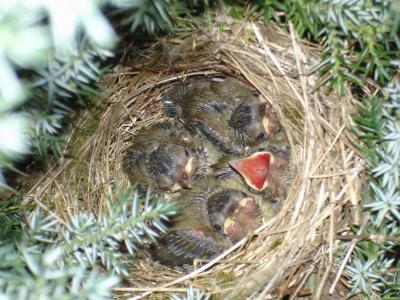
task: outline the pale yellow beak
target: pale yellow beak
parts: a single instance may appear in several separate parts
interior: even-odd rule
[[[229,217],[228,217],[225,222],[224,225],[224,233],[227,234],[227,229],[233,224],[233,220]]]
[[[254,202],[253,198],[245,198],[241,200],[240,200],[239,204],[241,207],[245,207],[249,201]]]
[[[269,128],[270,124],[269,118],[265,117],[264,116],[262,121],[263,127],[266,133],[267,132],[269,134],[271,133]]]
[[[175,192],[181,189],[182,187],[180,184],[176,183],[169,189],[173,192]]]
[[[188,160],[188,161],[184,168],[186,174],[190,175],[191,173],[192,175],[193,167],[193,157],[190,157]]]

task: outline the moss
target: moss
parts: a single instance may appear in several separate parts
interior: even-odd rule
[[[282,244],[282,239],[280,238],[276,240],[275,241],[272,245],[270,249],[270,251],[274,250]]]
[[[80,163],[79,158],[83,144],[94,134],[97,129],[99,125],[100,121],[101,112],[99,108],[95,108],[92,112],[90,116],[84,123],[82,128],[78,128],[74,134],[71,140],[68,144],[68,155],[72,160],[67,169],[68,176],[75,175],[77,179],[75,182],[75,184],[70,186],[70,190],[75,194],[79,194],[79,191],[86,190],[89,188],[88,181],[87,182],[88,174],[88,169],[86,164]]]
[[[243,288],[241,290],[235,291],[235,295],[230,297],[230,299],[235,300],[239,300],[246,299],[248,297],[249,291],[247,289]]]
[[[223,285],[229,284],[235,281],[236,279],[236,277],[233,271],[226,272],[224,271],[220,271],[222,272],[218,272],[216,277],[218,282]]]
[[[75,158],[79,156],[81,147],[87,139],[87,138],[93,134],[98,127],[100,120],[100,111],[96,110],[91,114],[91,118],[85,122],[84,127],[77,130],[74,136],[72,141],[68,144],[68,151],[69,155]]]
[[[212,294],[210,298],[210,300],[220,300],[224,299],[224,295],[222,294]]]
[[[302,126],[303,121],[304,117],[301,115],[299,111],[294,108],[290,107],[284,107],[283,109],[283,113],[285,117],[286,117],[288,121],[294,124],[299,124],[297,125]]]

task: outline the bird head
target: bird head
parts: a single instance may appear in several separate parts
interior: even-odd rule
[[[228,237],[231,241],[235,242],[243,238],[252,230],[254,230],[257,224],[259,214],[259,210],[258,206],[253,198],[245,198],[240,201],[236,207],[226,219],[224,223],[223,230]]]
[[[197,166],[197,160],[194,152],[187,146],[170,143],[161,146],[150,154],[149,159],[151,174],[160,188],[169,190],[173,192],[180,190],[182,188],[190,188],[193,175],[196,173]]]
[[[175,181],[176,181],[177,186],[183,187],[186,188],[191,188],[192,180],[192,178],[195,172],[195,157],[191,155],[187,159],[180,167],[180,168],[176,173]]]
[[[259,212],[258,206],[253,198],[248,197],[246,194],[238,190],[230,189],[224,189],[216,192],[208,198],[207,203],[208,210],[210,221],[216,230],[222,232],[232,241],[236,241],[246,236],[248,232],[254,229],[254,224],[258,218]]]
[[[264,103],[260,103],[257,101],[249,101],[238,105],[234,110],[229,120],[229,123],[235,130],[244,142],[249,145],[254,145],[259,144],[266,140],[269,136],[278,132],[280,127],[277,115],[271,111],[271,108]]]
[[[289,171],[289,159],[287,150],[271,149],[268,151],[259,151],[245,158],[230,161],[230,166],[234,168],[244,179],[247,184],[252,188],[258,191],[262,191],[267,188],[273,194],[277,194],[280,190],[285,188],[287,183]]]
[[[277,114],[272,111],[272,107],[271,106],[266,104],[267,103],[260,103],[257,110],[258,115],[261,119],[264,131],[269,135],[273,135],[277,133],[280,129],[280,124],[279,119]]]

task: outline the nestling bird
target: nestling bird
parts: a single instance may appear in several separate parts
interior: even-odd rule
[[[275,196],[285,195],[288,188],[290,176],[290,162],[287,150],[279,148],[270,147],[262,151],[258,151],[245,158],[232,160],[230,164],[244,179],[248,186],[257,191],[262,191],[268,188],[268,192]]]
[[[186,264],[192,264],[194,259],[209,259],[219,254],[232,245],[228,238],[220,231],[216,230],[208,218],[206,209],[204,207],[204,202],[197,202],[197,200],[187,195],[182,198],[178,198],[178,204],[180,207],[180,213],[171,219],[171,226],[167,232],[160,240],[157,244],[152,247],[151,252],[153,259],[157,260],[164,264],[171,266],[178,266]],[[190,195],[194,195],[191,191],[187,191]]]
[[[224,233],[229,237],[231,241],[235,242],[240,240],[245,237],[248,233],[253,231],[260,223],[260,213],[258,205],[253,198],[245,198],[240,201],[235,209],[226,220],[224,224]]]
[[[187,213],[192,214],[197,214],[201,219],[206,220],[217,230],[227,235],[230,240],[234,242],[246,236],[247,233],[254,228],[259,220],[259,212],[258,207],[253,198],[243,191],[235,188],[228,188],[220,187],[219,182],[215,181],[211,178],[205,178],[199,182],[193,190],[184,192],[177,201],[185,212],[182,216],[177,215],[176,220],[181,220],[184,224]]]
[[[198,228],[186,229],[180,229],[172,228],[160,239],[158,243],[151,248],[151,254],[153,259],[158,261],[163,264],[173,267],[188,264],[192,264],[195,259],[210,259],[223,252],[223,251],[231,246],[230,242],[224,235],[212,228],[207,228],[206,226],[199,224]]]
[[[177,200],[181,212],[171,220],[171,226],[168,232],[162,238],[158,244],[152,248],[152,257],[164,264],[175,266],[175,265],[190,264],[195,258],[211,258],[221,253],[235,242],[243,238],[259,224],[259,212],[258,207],[254,200],[244,193],[238,190],[232,189],[225,189],[215,186],[217,185],[206,179],[197,185],[194,190],[186,191]]]
[[[233,243],[243,238],[260,224],[260,213],[259,208],[254,199],[242,191],[234,189],[215,188],[213,189],[209,189],[206,193],[208,214],[210,221],[216,229],[221,231],[228,236],[228,237]]]
[[[254,229],[258,221],[259,211],[258,206],[253,199],[246,193],[238,189],[230,188],[224,188],[219,186],[219,182],[215,181],[211,178],[205,178],[199,182],[195,188],[182,194],[178,202],[183,211],[200,215],[203,220],[207,220],[216,230],[225,234],[233,241],[244,237],[250,230]],[[184,214],[175,218],[183,221],[182,216],[186,217]]]
[[[207,174],[210,165],[217,161],[221,155],[212,147],[208,147],[208,143],[202,140],[194,139],[181,124],[174,122],[164,122],[143,130],[133,138],[133,143],[127,150],[123,162],[123,168],[131,181],[136,182],[145,187],[151,186],[157,190],[176,192],[182,188],[190,188],[192,184]]]
[[[280,207],[280,203],[286,198],[288,190],[290,186],[292,171],[288,150],[285,146],[284,148],[268,146],[260,149],[248,151],[248,156],[240,159],[230,156],[226,156],[220,159],[219,163],[214,165],[214,177],[222,187],[229,188],[241,189],[255,200],[259,204],[262,216],[268,219],[277,213]]]
[[[278,117],[273,111],[271,106],[265,103],[261,103],[259,98],[249,88],[245,86],[239,81],[230,77],[220,79],[204,80],[195,80],[187,84],[178,85],[171,89],[166,93],[163,109],[167,115],[178,119],[186,125],[192,132],[196,132],[202,135],[219,147],[224,153],[233,154],[238,154],[243,152],[246,147],[257,145],[266,140],[272,139],[276,134],[282,130]]]

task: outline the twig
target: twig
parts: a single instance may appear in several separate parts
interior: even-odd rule
[[[345,257],[343,260],[338,272],[334,281],[329,291],[329,294],[332,294],[343,272],[348,260],[350,257],[354,249],[356,242],[353,241],[350,246],[348,251],[347,252]]]

